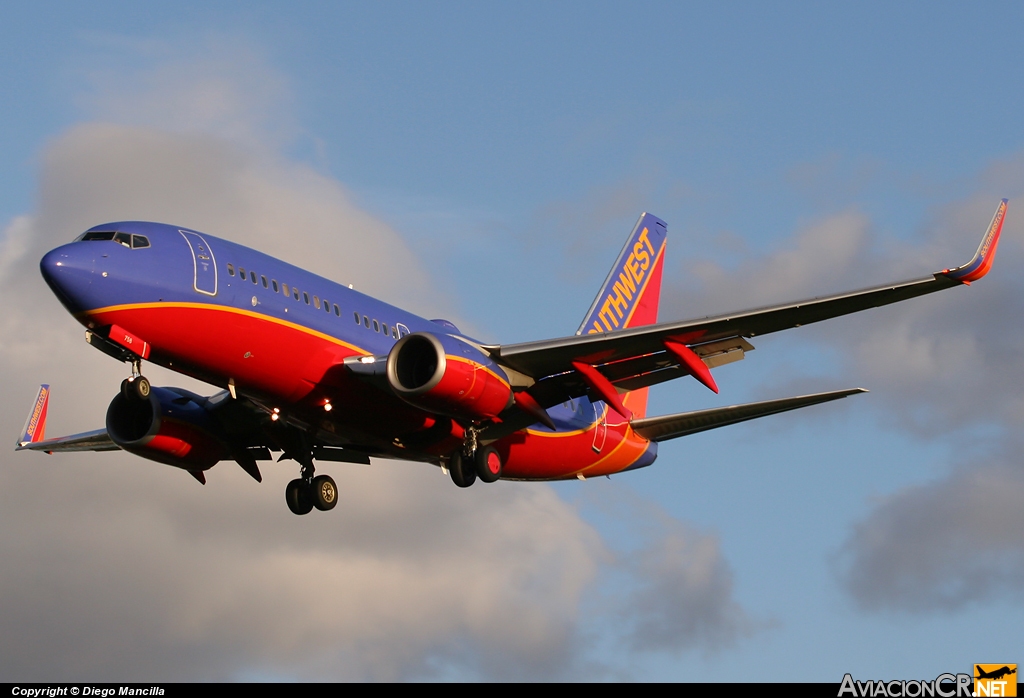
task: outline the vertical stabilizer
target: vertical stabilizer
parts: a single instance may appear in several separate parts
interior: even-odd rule
[[[665,222],[645,212],[640,217],[579,329],[577,335],[609,332],[616,330],[653,324],[657,322],[667,230]],[[621,402],[637,417],[646,415],[647,387],[626,394]]]

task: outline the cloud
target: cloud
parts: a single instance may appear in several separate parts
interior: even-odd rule
[[[594,482],[584,497],[587,504],[615,522],[615,527],[621,536],[614,546],[607,545],[607,563],[625,583],[602,602],[614,609],[615,631],[623,645],[636,653],[654,652],[676,654],[693,649],[712,653],[734,646],[741,640],[771,625],[751,617],[736,601],[733,594],[733,575],[731,567],[723,555],[716,536],[672,517],[658,505],[605,483]]]
[[[592,529],[546,487],[506,485],[464,494],[430,467],[382,462],[370,468],[333,469],[344,495],[333,513],[299,519],[286,511],[280,494],[292,468],[267,468],[267,481],[258,486],[232,464],[221,464],[210,473],[210,484],[202,489],[183,473],[123,456],[55,457],[46,463],[21,464],[5,478],[3,504],[8,530],[0,539],[5,562],[0,578],[3,647],[0,675],[27,680],[122,677],[128,680],[236,679],[261,673],[299,679],[400,679],[433,675],[435,661],[472,675],[513,678],[556,676],[572,659],[572,635],[580,594],[593,578],[600,541]],[[34,491],[44,467],[43,483],[61,488],[53,497]]]
[[[904,489],[883,500],[854,530],[843,548],[840,565],[840,577],[854,601],[863,609],[921,612],[956,610],[980,602],[1008,596],[1019,603],[1024,582],[1024,545],[1019,532],[1024,529],[1024,513],[1019,505],[1024,497],[1024,473],[1018,464],[987,463],[975,468],[962,467],[950,476],[931,483]]]
[[[951,463],[931,481],[896,491],[871,508],[844,545],[838,572],[840,582],[861,609],[919,611],[956,609],[984,599],[1009,596],[1018,601],[1024,563],[1019,537],[1022,521],[1018,506],[1023,482],[1018,458],[993,455],[1019,452],[1013,436],[1024,424],[1024,329],[1015,319],[1024,315],[1024,279],[1012,271],[1023,264],[1024,216],[1016,215],[1011,201],[997,261],[990,275],[970,288],[960,288],[796,330],[770,342],[808,342],[839,361],[813,367],[789,366],[769,377],[759,391],[774,394],[821,389],[822,378],[809,376],[809,369],[834,374],[828,380],[869,387],[880,422],[921,439],[948,441]],[[865,215],[853,212],[838,213],[798,230],[775,250],[762,254],[746,251],[731,269],[711,261],[693,261],[687,272],[700,284],[669,288],[665,302],[670,306],[719,312],[767,305],[909,278],[919,278],[968,260],[1000,197],[981,193],[937,207],[924,231],[904,241],[884,240]],[[1011,195],[1020,188],[1020,158],[1012,158],[979,175],[986,189]]]
[[[593,527],[547,485],[503,483],[460,491],[430,465],[379,461],[369,468],[343,465],[330,468],[343,494],[337,510],[296,518],[285,509],[282,492],[295,464],[267,465],[260,486],[229,462],[212,469],[205,489],[180,471],[124,454],[7,454],[0,469],[0,639],[0,675],[20,680],[370,679],[443,678],[539,679],[579,675],[588,651],[577,641],[585,623],[578,611],[610,553]],[[37,210],[9,221],[0,240],[0,290],[7,302],[0,320],[0,377],[7,397],[0,411],[10,436],[19,429],[36,384],[53,384],[49,434],[96,429],[126,369],[84,345],[81,328],[67,315],[40,278],[37,262],[44,252],[102,221],[145,219],[176,223],[246,244],[421,313],[439,314],[451,305],[396,231],[354,204],[345,186],[256,138],[269,116],[253,106],[273,103],[231,74],[239,65],[214,60],[206,71],[200,58],[129,76],[120,94],[115,74],[106,81],[97,121],[76,125],[50,142],[41,156]],[[698,537],[662,546],[672,559],[659,568],[653,547],[633,583],[656,585],[659,575],[683,575],[691,584],[670,598],[694,608],[705,602],[704,567],[712,584],[729,577],[719,551]],[[685,648],[722,640],[711,617],[685,627]],[[156,115],[177,104],[204,105],[184,127],[171,128]],[[209,393],[210,387],[147,365],[153,383],[181,385]],[[120,123],[119,100],[143,84]],[[728,587],[713,594],[712,603],[732,604]],[[203,78],[196,94],[188,88],[197,76]]]
[[[631,569],[635,570],[637,588],[629,594],[621,611],[623,624],[629,629],[626,638],[629,645],[638,652],[659,651],[678,652],[691,649],[714,651],[735,645],[738,640],[752,633],[756,626],[734,599],[732,570],[722,555],[715,536],[699,532],[680,522],[661,515],[664,532],[646,544],[643,549],[625,557]]]
[[[77,102],[93,121],[154,128],[173,133],[202,133],[257,149],[275,149],[286,146],[301,133],[291,106],[295,100],[288,78],[267,60],[266,51],[243,37],[220,34],[190,36],[183,42],[94,33],[89,35],[84,51],[86,56],[77,72],[83,88],[77,96]]]

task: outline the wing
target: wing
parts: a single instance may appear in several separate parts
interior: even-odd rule
[[[934,273],[928,277],[819,298],[711,317],[527,343],[485,347],[498,362],[540,382],[576,373],[572,363],[579,362],[596,366],[619,389],[635,389],[681,375],[695,373],[691,358],[678,347],[688,348],[708,364],[707,356],[718,354],[724,343],[734,342],[739,351],[753,349],[741,345],[742,338],[749,338],[894,303],[959,285],[967,285],[985,275],[992,266],[1008,203],[1005,199],[999,205],[975,255],[968,264]],[[550,401],[541,399],[548,391],[561,396],[595,387],[580,380],[555,380],[556,390],[538,384],[535,396],[541,404]]]

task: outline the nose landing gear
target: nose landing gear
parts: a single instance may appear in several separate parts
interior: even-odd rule
[[[144,401],[148,399],[151,391],[150,381],[141,375],[141,361],[137,359],[132,361],[132,367],[131,376],[122,381],[121,388],[122,395],[128,400],[135,400]]]

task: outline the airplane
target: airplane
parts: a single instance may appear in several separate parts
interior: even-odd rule
[[[1016,664],[1012,669],[1007,664],[998,669],[988,672],[981,669],[980,665],[975,665],[976,673],[975,679],[988,679],[999,680],[1008,675],[1016,673]]]
[[[104,429],[46,440],[50,386],[42,385],[16,448],[49,453],[120,450],[185,470],[205,485],[207,471],[220,461],[236,461],[254,480],[263,481],[258,461],[293,459],[300,474],[286,486],[286,504],[295,515],[335,508],[339,496],[334,479],[315,470],[322,462],[370,463],[370,457],[422,461],[442,468],[460,488],[477,481],[586,479],[651,466],[662,441],[867,392],[857,388],[659,416],[647,416],[648,390],[654,385],[688,375],[718,393],[711,369],[744,359],[752,338],[970,283],[985,276],[993,263],[1007,208],[1006,198],[999,205],[971,262],[918,279],[794,303],[683,321],[657,323],[667,232],[664,220],[642,213],[575,335],[501,346],[467,336],[446,319],[429,320],[244,246],[184,227],[148,222],[117,222],[95,226],[41,258],[41,274],[61,303],[84,326],[87,343],[131,367],[107,410]],[[221,388],[207,397],[176,387],[152,387],[141,371],[145,360]]]

